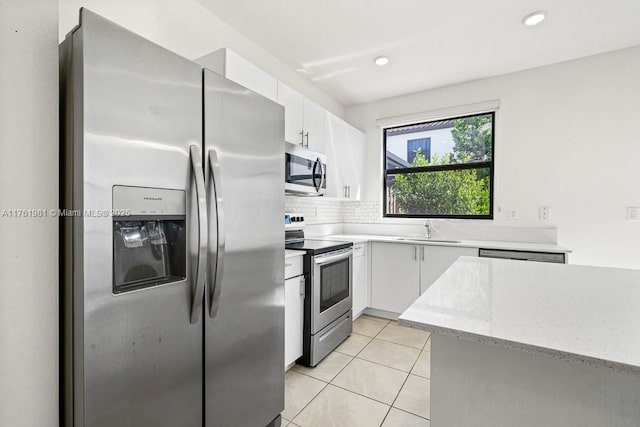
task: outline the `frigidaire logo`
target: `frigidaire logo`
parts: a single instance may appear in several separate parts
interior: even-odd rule
[[[143,199],[146,200],[156,201],[160,201],[163,199],[160,197],[154,197],[148,196],[144,196]]]

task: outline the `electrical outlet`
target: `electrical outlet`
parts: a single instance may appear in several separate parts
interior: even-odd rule
[[[518,218],[518,210],[516,209],[505,209],[504,211],[504,215],[505,219],[512,220],[517,220]]]
[[[627,221],[633,222],[637,222],[640,221],[640,207],[627,207]]]
[[[545,221],[549,220],[550,216],[550,208],[547,206],[543,206],[539,207],[539,220]]]

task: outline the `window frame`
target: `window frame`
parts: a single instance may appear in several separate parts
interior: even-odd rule
[[[382,188],[383,192],[382,197],[383,202],[382,209],[382,218],[391,218],[428,219],[458,219],[481,220],[494,220],[494,176],[495,154],[495,130],[496,110],[460,115],[393,126],[386,126],[382,128],[382,135],[383,139],[382,150],[382,165],[383,171]],[[482,162],[442,165],[416,167],[392,169],[387,169],[387,131],[392,129],[402,128],[407,126],[427,124],[447,120],[453,120],[479,116],[490,115],[492,128],[491,137],[491,160]],[[388,175],[446,171],[473,169],[479,169],[482,168],[489,168],[489,212],[486,216],[477,214],[467,215],[413,214],[391,214],[387,212],[387,181]]]

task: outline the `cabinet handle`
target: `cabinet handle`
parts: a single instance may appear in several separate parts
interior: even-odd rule
[[[425,250],[424,246],[421,246],[421,260],[424,261],[425,261]]]
[[[348,198],[350,199],[351,195],[350,197],[350,185],[347,185],[348,194],[347,197]]]
[[[305,136],[307,141],[306,142],[306,146],[304,147],[308,148],[309,146],[309,132],[306,132]]]
[[[301,141],[300,146],[304,147],[304,132],[302,129],[299,133],[301,136]]]
[[[304,297],[305,295],[305,277],[303,276],[301,276],[299,283],[299,290],[300,296]]]
[[[417,253],[418,247],[416,246],[414,246],[414,260],[416,260],[416,262],[418,258]]]
[[[343,196],[346,200],[347,196],[347,187],[345,184],[343,187]]]
[[[292,265],[293,264],[285,263],[285,267],[291,267]]]

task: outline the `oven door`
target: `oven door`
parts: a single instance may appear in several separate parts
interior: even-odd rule
[[[313,299],[311,303],[311,333],[315,334],[347,312],[352,309],[352,263],[353,259],[352,248],[348,248],[312,257],[311,294]]]

